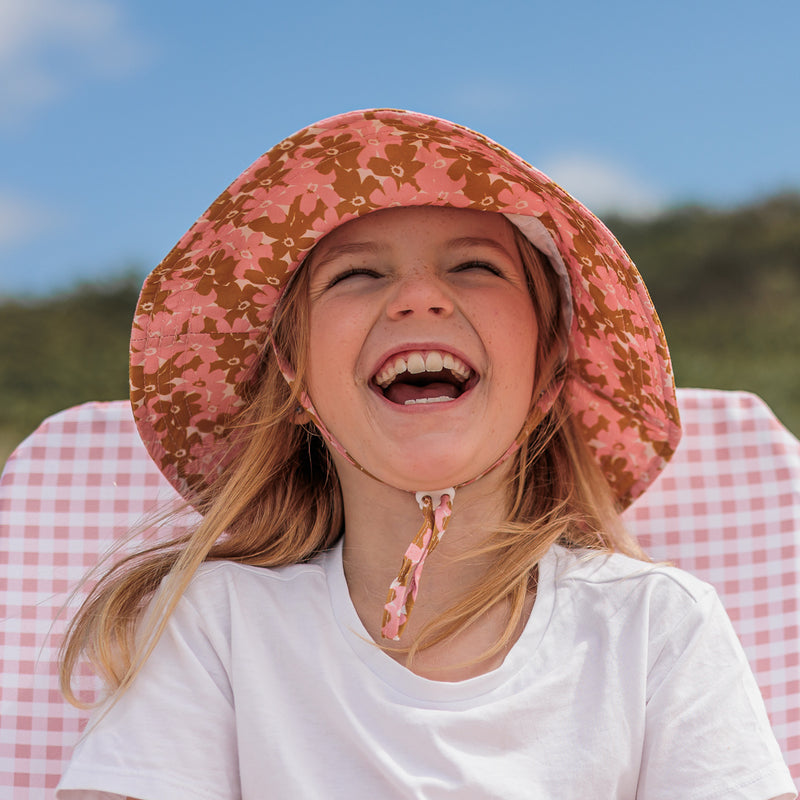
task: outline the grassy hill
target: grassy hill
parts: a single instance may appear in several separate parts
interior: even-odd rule
[[[696,207],[679,208],[646,222],[610,218],[607,222],[640,267],[662,319],[673,357],[678,385],[751,390],[764,398],[788,428],[800,436],[800,194],[783,194],[746,207],[725,211]],[[81,285],[63,295],[33,300],[11,299],[0,302],[0,460],[48,414],[87,400],[121,399],[127,396],[127,351],[129,332],[140,280],[130,275],[104,285]]]
[[[35,429],[42,419],[57,411],[88,400],[109,400],[127,397],[127,356],[131,321],[138,294],[140,279],[129,276],[103,285],[80,285],[67,294],[34,300],[7,300],[0,304],[0,464],[17,443]]]

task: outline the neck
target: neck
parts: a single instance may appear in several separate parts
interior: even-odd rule
[[[402,664],[407,662],[406,652],[426,625],[462,599],[482,581],[491,563],[491,556],[475,552],[505,518],[504,468],[496,470],[475,483],[457,490],[449,525],[436,549],[425,562],[418,599],[399,643],[382,640],[380,631],[381,615],[390,584],[397,576],[405,551],[422,523],[423,517],[413,493],[395,489],[364,475],[348,465],[339,465],[345,511],[344,568],[350,594],[357,612],[369,634]],[[503,652],[488,661],[475,661],[499,639],[505,627],[509,608],[499,603],[453,639],[422,651],[414,659],[411,666],[415,672],[438,680],[457,680],[487,671],[502,662]],[[464,662],[474,662],[467,667],[459,666]]]

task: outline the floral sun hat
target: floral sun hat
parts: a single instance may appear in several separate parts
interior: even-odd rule
[[[229,434],[264,348],[269,345],[272,314],[291,276],[320,238],[345,222],[377,210],[399,206],[441,206],[503,213],[548,259],[561,280],[563,316],[569,328],[565,393],[567,402],[621,507],[642,493],[663,468],[681,438],[672,371],[663,331],[640,275],[613,235],[594,215],[541,172],[487,137],[454,123],[418,113],[388,109],[349,112],[318,122],[283,140],[257,160],[224,191],[145,281],[133,323],[130,370],[131,400],[140,435],[156,464],[187,500],[217,472]]]

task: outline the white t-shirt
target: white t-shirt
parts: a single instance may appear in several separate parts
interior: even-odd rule
[[[711,587],[674,568],[649,565],[617,555],[589,557],[554,546],[541,563],[537,598],[524,631],[499,669],[455,684],[429,680],[413,674],[372,644],[349,599],[339,546],[309,564],[267,569],[220,562],[204,565],[181,600],[163,636],[137,680],[80,744],[60,785],[59,800],[129,796],[145,800],[379,798],[588,800],[657,800],[763,800],[795,797],[793,784],[768,724],[761,697],[726,615]]]

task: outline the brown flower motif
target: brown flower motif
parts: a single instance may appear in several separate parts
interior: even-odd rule
[[[630,489],[635,479],[633,473],[630,471],[628,462],[624,457],[620,456],[601,455],[599,458],[601,470],[608,482],[612,487],[623,505],[627,505],[630,500]]]
[[[250,342],[249,348],[243,348],[242,337],[230,335],[221,337],[216,349],[216,358],[208,364],[209,373],[220,373],[217,379],[229,385],[239,384],[248,373],[251,359],[261,347],[258,342]],[[264,330],[262,338],[266,338],[266,330]]]
[[[238,261],[234,256],[227,254],[222,250],[213,251],[208,255],[200,257],[190,270],[187,270],[187,279],[194,280],[194,291],[201,295],[215,297],[219,295],[220,291],[234,282],[236,278],[235,272]]]
[[[341,170],[337,173],[332,185],[341,198],[335,212],[340,218],[346,215],[361,214],[369,206],[372,193],[382,188],[381,182],[372,175],[366,175],[362,178],[358,172]]]
[[[451,161],[447,169],[447,175],[453,180],[459,180],[469,173],[476,175],[486,175],[498,172],[493,161],[479,154],[458,148],[443,146],[438,148],[438,155]]]
[[[503,206],[499,198],[500,193],[507,189],[508,185],[505,180],[498,178],[487,172],[474,172],[468,170],[463,173],[466,181],[463,192],[472,202],[474,207],[483,210],[497,210]]]
[[[367,163],[368,168],[377,176],[394,179],[398,188],[405,183],[412,183],[416,189],[420,189],[414,177],[418,171],[424,167],[424,163],[418,159],[419,143],[392,144],[387,145],[385,149],[386,158],[374,157],[369,159]]]
[[[300,157],[310,162],[317,162],[316,168],[319,173],[325,174],[343,169],[353,170],[358,168],[358,159],[361,149],[357,140],[351,132],[344,132],[320,137],[313,144],[301,149]]]
[[[284,221],[275,222],[265,216],[251,223],[252,228],[266,234],[272,241],[270,258],[259,258],[259,262],[267,275],[286,274],[287,268],[297,260],[300,254],[305,252],[313,246],[315,238],[307,235],[313,220],[302,212],[303,195],[296,197],[287,210]]]

